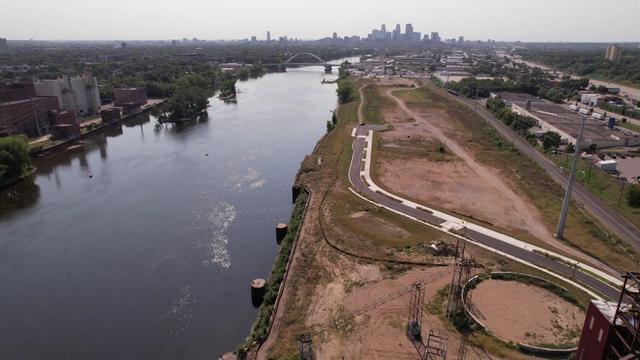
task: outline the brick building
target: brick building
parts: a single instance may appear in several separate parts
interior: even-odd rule
[[[75,138],[80,136],[80,127],[75,115],[74,112],[67,110],[61,111],[49,111],[50,132],[54,140],[61,139]]]
[[[640,273],[630,272],[623,275],[624,282],[618,302],[607,302],[593,299],[589,304],[575,358],[577,360],[603,360],[638,359],[640,355]]]
[[[32,137],[44,135],[50,128],[49,116],[49,112],[53,110],[58,110],[57,102],[55,98],[47,97],[33,97],[26,99],[4,102],[0,102],[0,136],[23,134]]]
[[[141,107],[146,103],[147,99],[146,92],[145,88],[117,88],[113,90],[115,99],[114,103],[116,107],[122,107],[122,115],[127,115],[139,113],[141,111]]]

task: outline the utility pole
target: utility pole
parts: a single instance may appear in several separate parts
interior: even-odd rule
[[[581,146],[582,139],[585,122],[585,118],[583,116],[582,119],[578,137],[576,141],[574,157],[572,161],[571,169],[569,178],[563,202],[558,225],[554,236],[558,239],[562,239],[566,223],[567,216],[570,203],[572,190],[575,182],[576,172]]]
[[[474,110],[477,114],[477,108],[478,96],[478,92],[479,90],[480,89],[476,88],[475,95]]]
[[[625,186],[626,184],[625,178],[621,178],[621,187],[618,204],[618,208],[620,208],[623,195]]]

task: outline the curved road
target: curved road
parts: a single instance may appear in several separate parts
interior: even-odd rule
[[[613,209],[606,203],[588,190],[580,184],[576,182],[572,194],[572,199],[582,204],[585,209],[595,217],[611,232],[640,252],[640,229]],[[486,121],[490,123],[501,135],[507,139],[511,139],[514,145],[521,152],[533,160],[546,171],[553,180],[564,188],[566,187],[568,179],[568,175],[562,172],[558,166],[538,151],[527,141],[514,132],[513,130],[499,121],[481,105],[475,106],[473,100],[452,96],[459,102],[472,108],[476,107],[478,114]],[[429,84],[429,89],[451,97],[448,93],[432,84]]]
[[[425,207],[417,207],[411,206],[409,201],[404,201],[394,195],[386,195],[370,180],[369,173],[371,144],[373,132],[381,130],[385,127],[378,125],[364,125],[360,124],[353,132],[355,139],[353,143],[353,155],[349,171],[349,179],[358,194],[378,205],[405,216],[425,223],[451,233],[447,228],[450,222]],[[584,285],[602,295],[611,299],[617,299],[619,290],[581,271],[576,271],[574,267],[554,260],[549,256],[545,256],[526,248],[507,242],[495,232],[470,223],[463,230],[466,238],[486,248],[495,250],[523,263],[532,264],[540,268],[549,270],[570,282],[574,280]],[[365,154],[365,149],[369,149],[369,154]],[[459,223],[464,223],[463,219],[458,219]],[[365,162],[363,171],[363,161]]]

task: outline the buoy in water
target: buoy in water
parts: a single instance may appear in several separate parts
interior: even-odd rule
[[[288,225],[284,223],[278,223],[276,226],[276,239],[279,244],[282,240],[283,240],[287,233],[288,229]]]
[[[266,280],[258,278],[251,281],[251,293],[252,303],[255,307],[259,307],[262,302],[265,293],[266,287]]]

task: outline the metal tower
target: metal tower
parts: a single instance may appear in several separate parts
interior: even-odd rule
[[[314,359],[312,346],[312,342],[311,335],[307,333],[304,333],[298,336],[299,348],[299,360],[312,360]]]
[[[575,151],[574,156],[572,161],[571,170],[563,202],[558,225],[555,234],[555,238],[562,239],[563,237],[569,207],[571,199],[572,190],[575,183],[576,173],[578,160],[581,148],[582,137],[584,129],[585,123],[585,117],[583,117],[580,128],[578,137],[576,141],[575,147]]]

